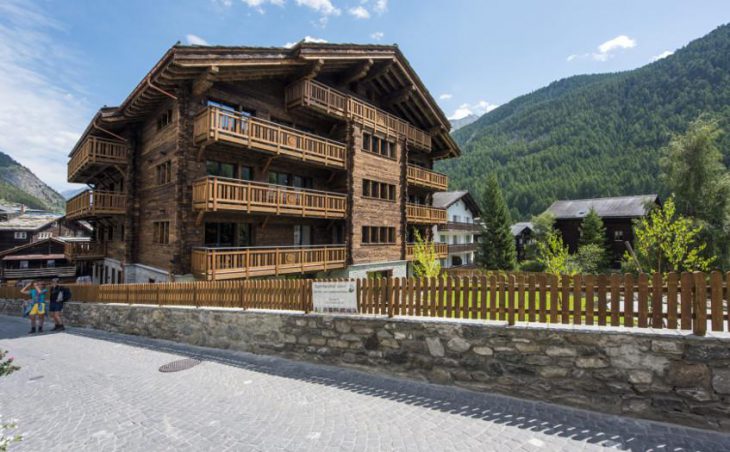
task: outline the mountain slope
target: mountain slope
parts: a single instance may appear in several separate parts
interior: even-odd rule
[[[62,212],[65,207],[65,201],[62,196],[39,179],[28,169],[18,163],[8,155],[0,152],[0,200],[15,203],[21,203],[33,208],[50,210],[51,211]]]
[[[466,116],[458,119],[451,119],[450,122],[452,127],[451,131],[453,132],[474,122],[479,119],[479,116],[474,114],[470,114]]]
[[[489,172],[496,172],[505,191],[505,196],[515,219],[541,212],[555,199],[577,198],[663,192],[657,176],[659,149],[667,143],[672,133],[683,132],[691,120],[704,113],[712,113],[722,118],[727,129],[730,110],[730,25],[724,25],[668,57],[638,69],[619,73],[575,76],[555,82],[544,88],[518,98],[484,115],[477,121],[453,133],[464,155],[459,159],[441,162],[437,168],[451,176],[451,189],[468,189],[478,196],[483,182]],[[726,134],[724,149],[730,154],[730,137]]]

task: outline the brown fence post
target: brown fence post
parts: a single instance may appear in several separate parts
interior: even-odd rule
[[[723,331],[723,288],[722,273],[718,271],[713,271],[711,274],[711,321],[712,331]]]
[[[392,318],[393,317],[394,307],[397,302],[397,298],[399,297],[400,285],[400,278],[389,278],[388,283],[390,290],[390,295],[388,300],[387,313],[387,317]]]
[[[705,275],[701,272],[694,272],[693,276],[695,289],[694,296],[694,312],[693,333],[696,335],[702,336],[706,335],[707,323],[707,313],[706,286]]]
[[[515,287],[516,283],[514,275],[510,274],[508,278],[508,286],[507,309],[507,320],[509,326],[515,325]]]

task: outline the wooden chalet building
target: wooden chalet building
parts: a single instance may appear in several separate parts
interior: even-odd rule
[[[588,199],[555,201],[547,210],[555,219],[555,228],[561,232],[564,242],[572,253],[577,251],[580,238],[580,227],[585,216],[593,208],[602,219],[606,230],[606,244],[611,256],[613,266],[619,268],[624,254],[627,249],[626,243],[634,244],[633,224],[634,220],[646,216],[652,207],[660,205],[659,197],[655,194],[649,195],[642,195]]]
[[[0,223],[0,252],[38,241],[50,238],[76,237],[80,238],[91,236],[92,228],[88,223],[70,220],[60,215],[49,213],[36,213],[16,212]]]
[[[515,239],[515,247],[517,255],[517,261],[520,262],[526,259],[526,246],[532,242],[533,238],[533,226],[531,222],[518,222],[510,226],[511,233]]]
[[[432,193],[447,189],[447,177],[432,170],[434,160],[458,156],[460,151],[449,134],[449,122],[397,46],[300,43],[291,48],[173,46],[118,107],[100,109],[70,154],[68,180],[93,187],[67,202],[68,218],[90,220],[96,227],[96,238],[89,244],[68,244],[66,253],[74,259],[92,261],[96,282],[141,282],[171,280],[191,275],[198,279],[213,280],[324,272],[331,276],[363,276],[369,272],[404,276],[409,255],[408,230],[418,227],[425,231],[447,222],[446,210],[432,207]]]
[[[0,252],[0,280],[6,283],[17,281],[57,278],[72,282],[76,279],[77,268],[64,254],[66,242],[56,238],[47,238],[28,243]]]

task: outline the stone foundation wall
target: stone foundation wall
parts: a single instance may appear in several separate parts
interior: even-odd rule
[[[238,350],[358,368],[365,371],[458,386],[479,391],[489,391],[617,414],[623,414],[730,432],[730,336],[700,337],[672,332],[632,331],[605,328],[508,326],[494,322],[446,321],[427,319],[390,319],[372,316],[337,316],[281,312],[68,303],[65,313],[68,324],[105,330],[172,340],[203,346]],[[0,314],[19,315],[19,301],[0,301]]]

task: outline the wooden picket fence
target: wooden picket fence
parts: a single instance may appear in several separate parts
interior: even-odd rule
[[[728,308],[730,274],[716,273],[676,273],[633,276],[629,274],[558,276],[545,274],[495,274],[467,277],[357,279],[357,299],[360,313],[391,316],[416,316],[506,321],[510,324],[525,322],[690,330],[699,335],[704,335],[708,328],[714,331],[730,331]],[[290,310],[309,312],[312,308],[311,280],[284,280],[280,279],[181,283],[110,285],[70,285],[74,301],[113,303]],[[18,288],[0,286],[0,298],[22,298]]]

